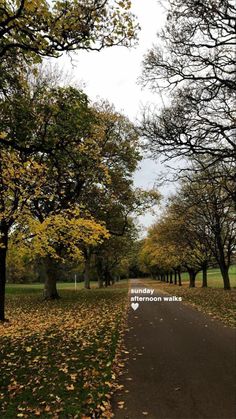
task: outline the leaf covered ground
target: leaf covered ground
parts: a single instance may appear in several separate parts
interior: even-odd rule
[[[63,298],[57,301],[49,302],[43,301],[39,293],[9,295],[7,315],[11,322],[0,326],[1,359],[0,392],[0,417],[7,418],[31,418],[35,417],[72,418],[110,418],[110,396],[116,377],[114,373],[114,361],[122,333],[127,303],[127,285],[123,284],[105,290],[75,291],[65,290],[61,292]]]
[[[199,310],[209,315],[214,318],[221,321],[226,325],[235,327],[236,325],[235,315],[236,305],[236,290],[226,291],[222,289],[216,288],[189,288],[187,283],[185,283],[180,287],[177,285],[161,282],[153,280],[151,281],[149,280],[144,282],[151,287],[157,288],[170,294],[173,295],[182,297],[183,303],[189,303]]]

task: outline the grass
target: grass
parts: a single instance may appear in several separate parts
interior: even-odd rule
[[[31,284],[7,284],[6,287],[6,293],[9,294],[26,294],[39,293],[43,294],[43,290],[44,284],[42,283],[33,283]],[[59,291],[62,290],[75,290],[75,286],[74,282],[62,283],[58,282],[57,284],[57,288]],[[80,290],[84,288],[84,282],[77,282],[76,289]],[[97,281],[93,282],[91,282],[91,288],[93,288],[97,287]]]
[[[50,418],[111,418],[109,399],[114,379],[114,362],[117,348],[123,328],[123,321],[127,305],[127,282],[123,282],[107,289],[80,290],[76,292],[70,287],[75,284],[60,284],[60,293],[63,298],[57,301],[42,301],[41,292],[42,285],[7,285],[7,316],[11,321],[0,326],[1,361],[0,390],[0,416],[4,418],[31,418],[35,417]]]
[[[223,288],[223,280],[219,269],[209,269],[208,272],[208,287],[217,288]],[[232,288],[236,288],[236,265],[232,265],[229,269],[229,273],[231,285]],[[202,274],[200,271],[197,275],[196,280],[196,287],[201,287],[202,283]],[[187,272],[186,272],[182,274],[182,279],[183,283],[188,283],[189,281],[189,276]]]

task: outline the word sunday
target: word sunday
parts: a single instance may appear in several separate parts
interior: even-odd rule
[[[154,291],[154,289],[144,288],[131,288],[131,294],[148,294],[153,295]]]

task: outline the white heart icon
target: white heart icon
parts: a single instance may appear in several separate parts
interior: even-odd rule
[[[139,306],[139,303],[132,303],[131,306],[133,310],[137,310]]]

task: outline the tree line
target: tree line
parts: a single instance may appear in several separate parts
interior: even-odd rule
[[[149,230],[147,238],[143,242],[139,256],[139,262],[144,271],[150,272],[153,276],[171,283],[181,283],[181,272],[187,271],[189,275],[189,286],[194,287],[197,273],[202,271],[202,286],[207,288],[207,271],[210,266],[217,264],[221,273],[225,291],[230,289],[229,267],[235,259],[236,229],[235,208],[223,185],[220,187],[219,182],[215,178],[215,173],[209,169],[200,174],[193,171],[189,179],[182,180],[178,191],[169,199],[161,218]]]
[[[166,25],[158,34],[156,44],[149,50],[144,59],[141,83],[145,86],[149,86],[154,93],[164,95],[166,104],[159,110],[147,108],[144,113],[140,129],[144,139],[144,146],[151,156],[164,158],[165,162],[172,163],[172,176],[170,166],[167,180],[178,182],[177,192],[169,199],[163,215],[149,230],[147,238],[144,242],[140,255],[140,263],[154,273],[172,283],[172,276],[181,283],[180,274],[182,270],[188,271],[190,276],[190,287],[194,286],[197,271],[203,270],[203,286],[207,286],[207,268],[212,261],[217,262],[222,275],[225,289],[230,289],[228,270],[235,253],[235,201],[236,162],[235,117],[236,64],[235,59],[236,33],[236,10],[234,2],[227,0],[188,1],[178,0],[167,0],[166,7]]]

